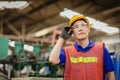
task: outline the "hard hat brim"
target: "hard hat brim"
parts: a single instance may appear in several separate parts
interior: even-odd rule
[[[90,23],[89,23],[88,19],[83,16],[74,16],[70,19],[69,24],[69,26],[72,26],[75,22],[79,20],[83,20],[88,23],[88,27],[90,27]]]

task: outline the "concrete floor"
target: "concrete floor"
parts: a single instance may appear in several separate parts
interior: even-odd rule
[[[13,78],[10,80],[63,80],[63,78],[48,78],[36,77],[21,77],[19,78]]]

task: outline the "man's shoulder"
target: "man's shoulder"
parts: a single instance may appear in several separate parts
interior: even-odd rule
[[[104,45],[104,42],[95,42],[95,44],[100,45]]]
[[[104,43],[102,42],[95,42],[95,45],[93,46],[102,47],[103,48],[104,47]]]

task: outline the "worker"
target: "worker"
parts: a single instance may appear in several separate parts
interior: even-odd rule
[[[49,61],[53,64],[60,64],[65,63],[64,80],[105,80],[105,76],[107,76],[107,80],[115,80],[114,71],[114,67],[108,51],[106,47],[105,47],[103,43],[99,42],[96,43],[90,39],[89,38],[90,28],[90,24],[88,20],[85,16],[77,15],[76,15],[72,17],[69,22],[69,26],[65,26],[61,31],[61,33],[59,38],[57,42],[51,52],[49,57]],[[63,48],[64,43],[72,34],[75,39],[75,41],[74,45],[65,47]],[[102,26],[101,27],[102,29]]]

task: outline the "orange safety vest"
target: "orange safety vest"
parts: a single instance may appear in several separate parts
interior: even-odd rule
[[[64,79],[65,80],[103,80],[103,52],[104,54],[103,49],[103,44],[101,43],[96,43],[89,51],[82,53],[84,52],[78,52],[75,47],[76,46],[72,46],[66,47],[65,48],[66,61],[65,64]]]

